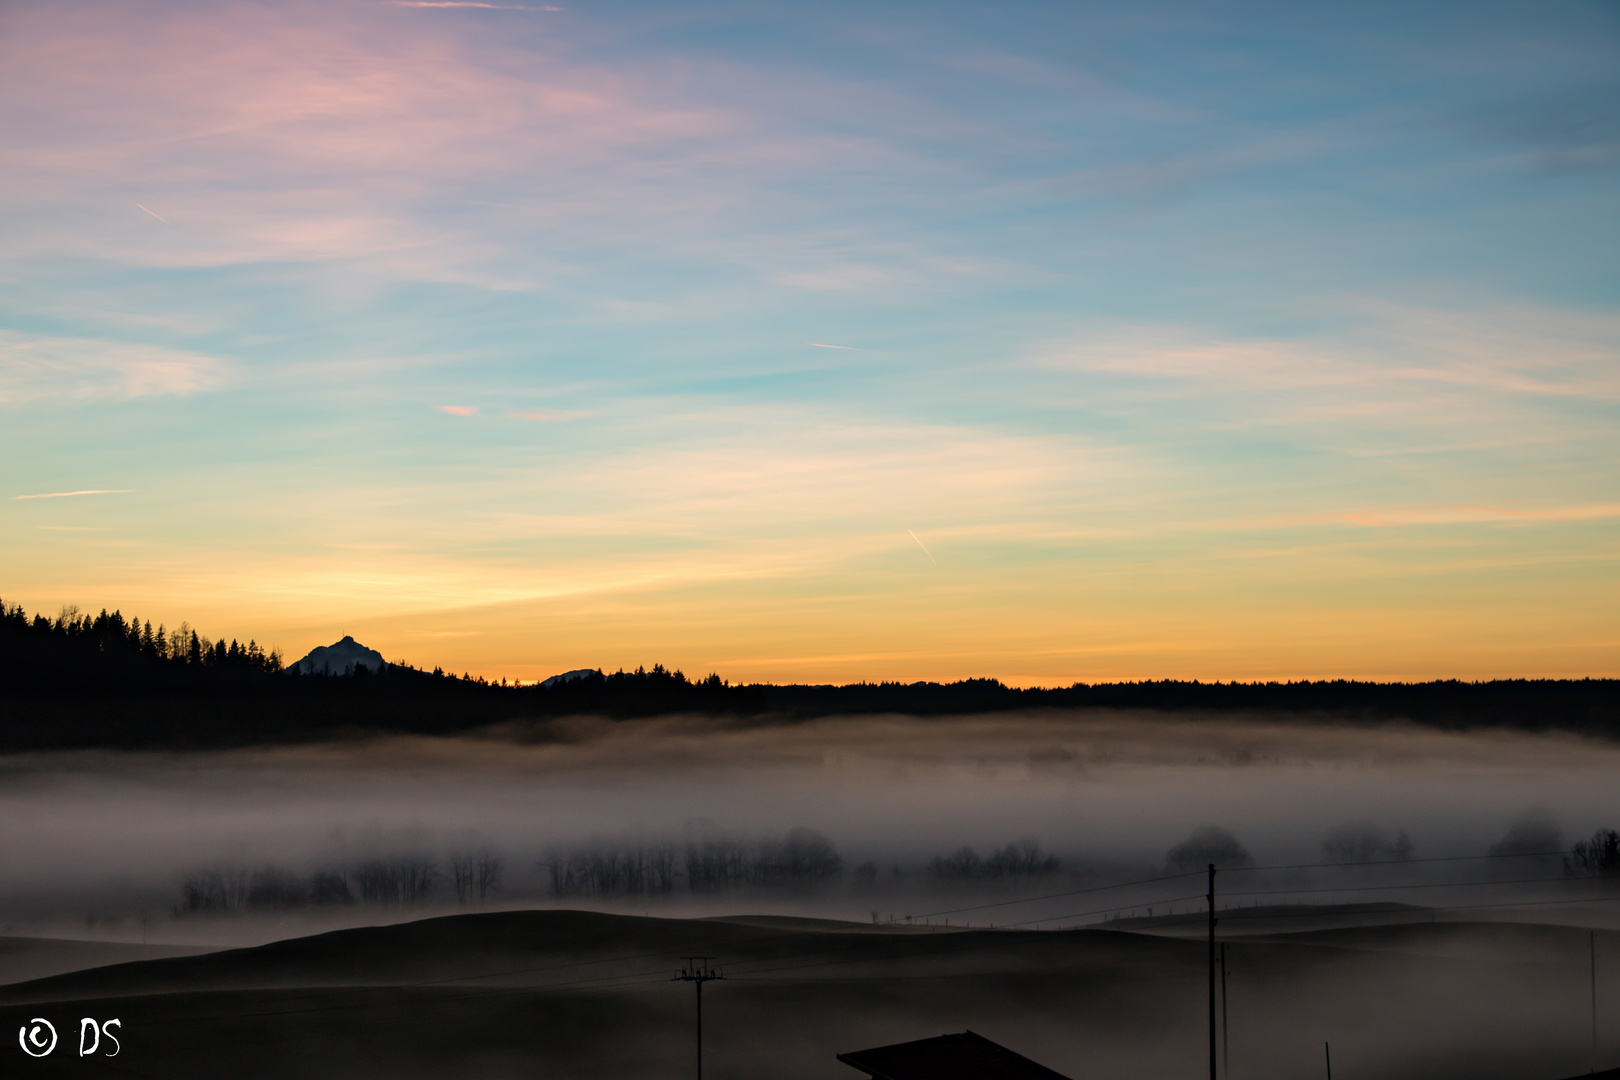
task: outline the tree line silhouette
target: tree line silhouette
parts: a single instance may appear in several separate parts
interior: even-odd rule
[[[673,842],[600,842],[548,849],[540,861],[540,867],[548,872],[553,896],[659,896],[675,892],[680,882],[692,893],[707,893],[742,887],[768,887],[812,884],[839,875],[843,862],[831,841],[818,831],[798,826],[781,837],[765,837],[750,841],[732,837],[703,837],[678,845]]]
[[[419,907],[430,903],[447,883],[462,906],[486,903],[504,877],[504,860],[487,848],[458,850],[449,854],[449,877],[441,873],[439,861],[427,850],[410,849],[327,866],[304,877],[276,865],[211,867],[188,875],[182,883],[176,915],[227,915],[251,912],[352,906]]]
[[[781,835],[754,838],[704,833],[684,840],[599,840],[546,848],[536,861],[554,898],[669,898],[677,893],[710,894],[739,889],[802,888],[841,878],[844,863],[831,839],[815,830],[798,826]],[[274,864],[213,866],[184,878],[174,915],[221,915],[358,906],[415,909],[453,896],[459,906],[484,905],[504,884],[506,859],[475,835],[452,843],[441,861],[428,845],[408,844],[374,854],[329,862],[304,876]],[[980,854],[969,845],[933,858],[923,867],[930,877],[944,881],[983,883],[1045,877],[1060,872],[1061,862],[1030,837]],[[1490,855],[1531,855],[1561,864],[1567,878],[1620,880],[1620,832],[1601,828],[1560,855],[1562,838],[1541,836],[1521,852],[1521,826],[1516,824],[1503,841],[1489,847]],[[1412,859],[1413,847],[1403,830],[1392,844],[1378,828],[1358,823],[1330,830],[1321,847],[1325,866]],[[1198,871],[1210,863],[1229,868],[1253,865],[1254,859],[1234,835],[1219,827],[1205,825],[1168,851],[1166,872]],[[852,885],[858,890],[870,887],[879,871],[870,861],[855,868]]]
[[[67,683],[74,685],[108,683],[118,687],[154,681],[200,681],[228,676],[270,675],[282,671],[282,658],[278,650],[267,651],[251,640],[245,645],[234,639],[213,641],[183,622],[172,633],[163,626],[103,609],[93,617],[69,605],[53,620],[39,613],[30,618],[21,606],[0,604],[0,658],[9,688]]]
[[[185,623],[173,630],[104,610],[93,616],[68,607],[53,619],[0,601],[0,751],[94,746],[177,748],[305,741],[371,732],[449,734],[500,723],[585,714],[621,719],[681,712],[779,721],[877,712],[935,716],[1045,708],[1277,714],[1372,721],[1397,718],[1447,729],[1506,727],[1532,731],[1556,729],[1620,738],[1620,680],[1498,680],[1483,682],[1376,683],[1345,680],[1239,683],[1164,680],[1021,689],[990,679],[809,685],[733,684],[715,674],[695,679],[663,666],[594,674],[549,686],[522,686],[390,662],[374,673],[361,666],[342,676],[289,674],[278,651],[250,642],[211,640]]]
[[[559,897],[652,897],[672,895],[679,887],[696,894],[746,887],[804,886],[839,876],[843,862],[831,841],[817,830],[797,827],[780,836],[749,840],[708,835],[679,844],[672,842],[599,842],[547,848],[536,864],[548,874],[552,895]],[[461,905],[484,904],[504,879],[505,859],[486,846],[454,849],[448,856],[448,875],[429,849],[414,847],[325,866],[303,876],[279,866],[215,866],[188,874],[181,885],[176,915],[228,915],[252,912],[348,906],[421,907],[442,896],[447,885]]]
[[[928,865],[929,872],[937,877],[963,879],[991,879],[1007,877],[1040,876],[1056,873],[1061,865],[1058,858],[1043,851],[1033,839],[1024,839],[992,851],[982,858],[972,846],[964,846],[949,855],[935,856]]]

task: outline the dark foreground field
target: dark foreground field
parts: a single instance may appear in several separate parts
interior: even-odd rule
[[[669,979],[685,954],[712,954],[729,976],[704,993],[706,1075],[712,1077],[858,1077],[833,1055],[869,1046],[971,1029],[1080,1080],[1205,1074],[1205,952],[1202,942],[1118,929],[1033,932],[896,929],[783,919],[672,920],[557,910],[457,916],[307,937],[257,948],[113,964],[0,987],[7,1076],[266,1077],[688,1077],[693,1071],[693,989]],[[1334,1073],[1342,1078],[1470,1077],[1551,1080],[1586,1072],[1592,1063],[1588,932],[1543,925],[1429,922],[1423,917],[1390,925],[1255,935],[1234,939],[1228,950],[1231,1077],[1320,1077],[1323,1041],[1332,1040]],[[84,1017],[121,1020],[119,1056],[78,1057],[79,1022]],[[52,1021],[62,1041],[50,1057],[31,1060],[8,1035],[36,1016]],[[1606,975],[1599,983],[1600,1027],[1615,1010]],[[1612,1067],[1615,1043],[1603,1038],[1598,1068]]]

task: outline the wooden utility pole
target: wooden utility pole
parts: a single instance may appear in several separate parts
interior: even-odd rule
[[[1324,1042],[1324,1048],[1326,1067],[1326,1074],[1327,1080],[1331,1080],[1331,1059],[1330,1046],[1328,1042]]]
[[[696,995],[696,1080],[702,1080],[702,1020],[701,1005],[702,987],[705,982],[723,979],[723,974],[708,964],[713,956],[688,956],[682,958],[687,961],[687,966],[676,973],[672,980],[695,983]]]
[[[1229,1039],[1229,1021],[1227,987],[1226,943],[1222,942],[1219,947],[1220,967],[1222,1068],[1228,1080],[1230,1080]]]
[[[1597,1060],[1597,1013],[1596,990],[1595,943],[1595,929],[1589,932],[1589,939],[1591,1004],[1592,1053],[1590,1071],[1595,1073]]]
[[[1209,1080],[1218,1080],[1217,1069],[1216,979],[1216,951],[1215,930],[1217,921],[1215,914],[1215,883],[1216,867],[1212,862],[1208,867],[1208,1001],[1209,1063]]]

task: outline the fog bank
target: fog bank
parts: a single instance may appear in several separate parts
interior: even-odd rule
[[[275,872],[307,900],[315,874],[390,873],[379,860],[414,858],[425,878],[387,904],[327,912],[348,921],[405,917],[408,909],[477,901],[454,887],[454,861],[481,852],[502,864],[484,904],[552,904],[688,912],[764,910],[865,918],[931,911],[931,899],[1016,896],[1119,881],[1213,858],[1193,844],[1210,829],[1223,830],[1250,864],[1391,861],[1518,851],[1575,840],[1620,821],[1611,796],[1620,747],[1573,736],[1491,732],[1448,733],[1408,727],[1087,712],[938,719],[863,716],[760,728],[700,717],[615,722],[575,720],[452,739],[391,738],[358,743],[187,754],[98,752],[19,755],[0,759],[0,811],[12,828],[0,861],[0,905],[13,928],[90,918],[93,933],[143,934],[195,940],[199,919],[175,917],[200,875],[232,875],[244,898],[256,873]],[[663,857],[662,887],[559,888],[559,860]],[[1404,881],[1500,879],[1502,869],[1415,863]],[[816,873],[793,871],[786,844],[796,835],[820,837],[828,847]],[[702,882],[686,873],[700,849],[737,867]],[[1444,903],[1458,895],[1443,891],[1378,898]],[[1507,876],[1555,878],[1557,866],[1514,867]],[[1043,910],[1055,917],[1081,910],[1072,902]],[[1114,896],[1120,905],[1164,892]],[[1295,873],[1290,889],[1313,884]]]

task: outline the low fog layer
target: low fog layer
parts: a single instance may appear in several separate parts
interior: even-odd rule
[[[247,936],[286,936],[315,921],[385,921],[458,906],[566,906],[688,914],[747,910],[901,920],[993,900],[1082,888],[1202,867],[1415,861],[1397,878],[1384,866],[1223,877],[1241,905],[1340,900],[1449,904],[1559,898],[1559,858],[1452,864],[1421,861],[1444,856],[1535,856],[1620,824],[1611,795],[1620,746],[1573,737],[1093,713],[935,719],[841,718],[769,728],[690,718],[610,723],[575,721],[455,740],[392,739],[355,744],[196,754],[58,753],[0,758],[0,807],[10,831],[0,862],[0,905],[13,933],[74,926],[80,935],[161,940],[242,940],[224,915],[271,915]],[[957,920],[1079,922],[1192,911],[1203,884],[1182,882],[1039,906],[958,914]],[[1338,895],[1311,890],[1392,884],[1428,887]],[[1431,886],[1473,881],[1464,892]]]

